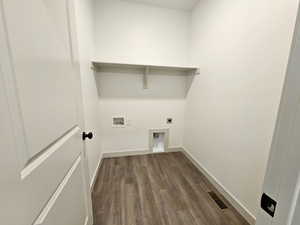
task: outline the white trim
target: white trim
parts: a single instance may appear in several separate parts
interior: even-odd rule
[[[64,135],[55,142],[44,151],[43,151],[41,155],[40,155],[35,159],[28,164],[21,172],[21,178],[22,180],[26,178],[29,175],[38,167],[52,155],[62,147],[69,139],[80,131],[80,128],[77,126],[75,126]]]
[[[103,161],[103,154],[101,154],[98,161],[98,164],[93,174],[90,184],[90,191],[91,193],[93,189],[97,178],[98,173],[101,167],[101,165]]]
[[[87,216],[85,219],[84,225],[88,225],[89,221],[89,218]]]
[[[291,208],[288,216],[288,220],[287,225],[292,225],[295,215],[295,213],[297,206],[298,203],[300,198],[300,175],[299,173],[296,186],[293,198],[291,205]]]
[[[220,181],[207,170],[195,157],[191,155],[191,153],[184,148],[183,147],[183,152],[186,156],[199,170],[202,174],[206,176],[206,177],[213,185],[226,199],[247,221],[249,224],[254,225],[256,222],[256,218],[239,200],[228,190],[222,185]]]
[[[140,155],[157,154],[161,154],[171,152],[177,152],[182,151],[182,148],[180,147],[175,147],[173,148],[168,148],[168,150],[164,152],[159,153],[155,153],[151,151],[147,150],[139,150],[131,151],[113,152],[107,152],[103,153],[103,158],[113,158],[118,157],[133,156]]]

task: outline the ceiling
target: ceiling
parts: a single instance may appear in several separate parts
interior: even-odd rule
[[[196,5],[199,0],[128,0],[126,1],[131,1],[145,3],[159,6],[169,8],[185,10],[189,10],[193,9],[195,5]]]

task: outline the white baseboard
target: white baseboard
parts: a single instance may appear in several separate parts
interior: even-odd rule
[[[90,191],[92,192],[93,189],[97,178],[98,172],[101,166],[104,156],[104,154],[101,154],[98,161],[98,164],[93,174],[90,184]]]
[[[196,158],[192,156],[190,152],[183,148],[183,152],[186,156],[199,170],[202,174],[206,176],[206,177],[213,185],[225,198],[247,221],[249,224],[254,225],[256,222],[256,218],[235,196],[222,185],[220,181],[216,180],[218,179],[212,175]]]
[[[89,219],[89,217],[86,217],[84,224],[85,225],[91,225],[92,224]]]
[[[149,150],[134,150],[130,151],[114,152],[109,152],[103,153],[103,158],[109,158],[122,157],[129,156],[142,155],[155,154],[159,154],[161,153],[156,153]],[[172,148],[168,148],[168,150],[162,153],[172,152],[176,152],[184,150],[180,147],[170,147]]]

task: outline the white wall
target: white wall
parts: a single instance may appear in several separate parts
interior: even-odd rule
[[[160,71],[154,75],[149,74],[149,90],[143,90],[141,71],[103,71],[98,76],[98,80],[101,126],[103,141],[103,151],[110,152],[132,150],[148,150],[149,129],[156,128],[170,128],[170,140],[169,147],[182,147],[186,78],[175,74],[164,74]],[[189,12],[163,8],[131,2],[115,0],[98,0],[96,8],[96,58],[105,61],[137,63],[183,65],[187,64],[188,50]],[[121,129],[112,127],[112,116],[126,116],[131,125]],[[172,117],[175,123],[168,127],[166,121],[167,117]]]
[[[195,78],[188,93],[186,106],[184,146],[219,182],[255,216],[257,211],[273,132],[285,73],[296,13],[298,6],[298,0],[280,0],[276,1],[262,0],[245,1],[211,0],[202,0],[194,10],[192,14],[191,41],[190,49],[192,63],[200,65],[201,74]]]
[[[116,61],[136,63],[157,64],[186,64],[188,53],[188,36],[189,14],[188,12],[163,8],[137,3],[118,0],[98,0],[96,8],[96,58],[108,61]]]
[[[259,199],[273,132],[291,41],[298,0],[280,0],[276,1],[262,0],[247,1],[201,0],[191,15],[187,12],[162,8],[119,0],[98,0],[95,7],[96,13],[96,48],[95,58],[105,61],[154,64],[196,64],[201,68],[201,74],[195,77],[187,89],[185,78],[178,76],[168,76],[161,74],[150,76],[150,90],[142,90],[141,72],[131,71],[103,71],[97,75],[97,84],[99,95],[101,135],[103,135],[103,148],[105,152],[132,150],[143,150],[148,148],[148,128],[166,128],[165,119],[173,116],[174,124],[171,128],[170,146],[177,147],[184,146],[198,161],[206,169],[241,203],[250,216],[255,217],[259,203]],[[112,128],[111,122],[112,116],[125,116],[131,124],[124,129]]]
[[[105,152],[130,151],[137,151],[149,149],[149,129],[158,129],[169,128],[169,148],[182,147],[184,111],[186,90],[186,80],[185,76],[173,74],[174,75],[160,73],[153,75],[149,75],[148,86],[150,87],[146,90],[143,89],[141,71],[122,71],[122,73],[108,71],[104,71],[98,74],[98,83],[100,99],[100,113],[103,142],[103,148]],[[124,116],[129,124],[124,128],[112,128],[112,116]],[[166,118],[173,118],[173,123],[170,125],[166,124]]]
[[[87,132],[92,131],[94,135],[94,139],[85,141],[89,167],[89,173],[91,180],[94,179],[96,170],[101,154],[100,120],[99,119],[98,95],[96,82],[94,73],[91,69],[91,60],[94,55],[94,50],[95,46],[94,41],[94,15],[93,11],[94,7],[94,0],[76,0],[76,20],[77,30],[78,46],[80,62],[80,66],[81,80],[83,96],[83,103],[85,122],[85,129]]]

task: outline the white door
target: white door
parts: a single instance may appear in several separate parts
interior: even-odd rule
[[[84,147],[81,136],[83,127],[81,95],[74,23],[73,4],[72,0],[0,0],[0,128],[1,146],[0,167],[0,223],[7,225],[83,225],[92,224],[91,202],[88,185]]]
[[[263,199],[263,203],[266,203],[267,212],[261,209],[257,218],[257,225],[300,225],[300,24],[299,11],[290,56],[288,68],[276,127],[273,139],[272,148],[263,190],[265,194],[275,201],[273,203],[267,199]],[[274,217],[271,213],[274,212]]]

